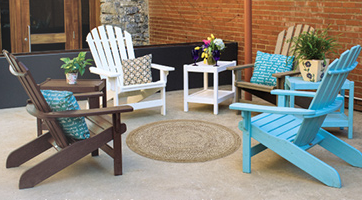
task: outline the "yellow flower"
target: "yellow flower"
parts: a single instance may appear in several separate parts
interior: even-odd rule
[[[211,41],[211,38],[209,37],[206,38],[208,39],[206,40]]]
[[[212,34],[211,33],[211,38],[214,39],[215,39],[214,35]]]
[[[200,47],[196,47],[193,49],[198,50],[200,49]]]

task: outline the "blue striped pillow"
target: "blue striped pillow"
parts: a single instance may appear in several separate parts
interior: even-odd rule
[[[45,90],[41,90],[42,93],[46,101],[50,107],[52,111],[57,112],[57,111],[76,110],[81,110],[78,103],[72,92],[66,91]],[[66,136],[76,139],[85,139],[89,138],[90,134],[87,126],[84,117],[76,117],[70,118],[57,118],[57,122],[58,121]]]
[[[265,85],[272,86],[276,86],[276,78],[272,76],[272,74],[277,73],[290,71],[292,70],[293,64],[294,56],[289,56],[289,57],[282,55],[265,53],[258,51],[257,53],[256,60],[254,65],[254,69],[252,77],[250,81],[251,83],[255,83]]]

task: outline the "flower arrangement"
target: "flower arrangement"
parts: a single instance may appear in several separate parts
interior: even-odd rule
[[[200,47],[195,47],[195,51],[196,50],[202,49],[203,51],[201,55],[201,58],[203,58],[205,64],[213,65],[216,64],[217,66],[217,62],[220,58],[220,55],[223,50],[225,49],[225,45],[222,39],[216,38],[215,37],[212,33],[211,36],[206,39],[208,40],[203,40],[204,44]]]

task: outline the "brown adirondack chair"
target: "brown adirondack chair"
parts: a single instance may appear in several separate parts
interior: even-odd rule
[[[244,69],[254,67],[254,64],[248,64],[244,65],[240,65],[227,68],[230,70],[234,70],[236,81],[235,79],[236,95],[236,101],[239,102],[250,103],[254,103],[248,100],[242,99],[242,90],[250,93],[271,103],[276,104],[277,100],[275,95],[271,95],[269,91],[276,89],[284,89],[285,76],[292,76],[300,74],[299,70],[295,71],[292,71],[273,74],[273,76],[277,78],[277,82],[276,86],[270,86],[252,83],[241,80],[240,71]],[[292,26],[287,29],[279,33],[275,49],[274,54],[279,54],[287,56],[292,54],[292,42],[286,42],[293,37],[298,36],[303,32],[307,31],[307,32],[315,30],[308,25],[295,25],[297,26]],[[303,104],[303,102],[296,99],[296,104]]]
[[[32,187],[46,179],[82,158],[91,152],[93,156],[98,155],[98,149],[100,148],[113,158],[114,162],[114,175],[122,175],[122,169],[121,134],[126,131],[126,125],[120,121],[120,113],[133,111],[133,108],[129,106],[123,106],[95,109],[57,112],[52,112],[34,80],[29,70],[12,55],[5,50],[2,50],[10,65],[9,69],[13,75],[17,76],[30,98],[26,107],[27,111],[32,115],[44,121],[48,128],[49,132],[39,136],[35,139],[14,151],[8,156],[6,164],[7,168],[17,167],[52,147],[56,148],[57,152],[53,155],[34,166],[23,173],[18,184],[20,189]],[[75,141],[66,137],[58,123],[55,119],[61,117],[79,117],[85,116],[91,137],[87,139]],[[113,148],[106,144],[113,140]],[[108,115],[112,113],[112,120]]]

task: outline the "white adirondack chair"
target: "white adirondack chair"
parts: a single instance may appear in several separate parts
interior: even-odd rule
[[[175,68],[154,64],[151,67],[160,71],[160,80],[149,83],[125,86],[123,82],[124,77],[121,60],[134,59],[135,57],[131,35],[126,31],[122,31],[121,28],[109,25],[104,26],[102,25],[92,30],[87,36],[86,41],[87,41],[94,60],[97,67],[90,67],[91,73],[98,74],[102,78],[107,78],[107,100],[113,98],[115,107],[121,104],[120,99],[122,97],[127,97],[127,104],[133,107],[134,110],[155,107],[161,106],[161,114],[166,116],[166,98],[165,89],[167,81],[167,76],[169,72],[174,70]],[[141,101],[142,100],[160,90],[160,98],[155,100]]]

